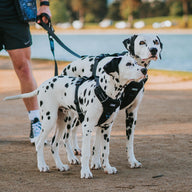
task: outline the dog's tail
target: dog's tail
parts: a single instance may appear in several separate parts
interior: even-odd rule
[[[38,91],[37,89],[29,93],[26,93],[18,95],[5,97],[3,100],[6,101],[7,100],[11,100],[20,99],[33,97],[37,95]]]

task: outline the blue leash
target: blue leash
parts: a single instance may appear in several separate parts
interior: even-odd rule
[[[81,58],[81,56],[73,51],[68,47],[55,35],[54,30],[51,24],[50,16],[45,13],[44,13],[37,17],[37,20],[40,20],[40,23],[37,24],[41,25],[48,33],[48,35],[50,43],[50,48],[53,55],[54,60],[55,64],[55,76],[58,76],[58,67],[57,62],[55,57],[54,46],[54,40],[63,48],[74,56],[78,58]],[[48,23],[47,24],[42,21],[42,17],[44,16],[48,19]]]

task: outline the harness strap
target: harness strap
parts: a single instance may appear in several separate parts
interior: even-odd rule
[[[113,99],[106,95],[106,94],[100,86],[99,83],[99,78],[95,78],[96,82],[96,87],[94,91],[97,97],[101,103],[103,107],[103,111],[102,115],[101,115],[97,125],[98,126],[105,122],[108,118],[109,119],[113,112],[115,112],[118,107],[120,106],[121,102],[121,100],[119,99]]]
[[[79,117],[79,121],[82,123],[84,119],[84,115],[81,110],[79,105],[78,94],[79,87],[88,79],[87,77],[83,77],[81,78],[76,82],[75,97],[74,104],[75,102],[77,112]]]
[[[146,78],[144,79],[139,82],[131,82],[125,87],[124,92],[121,98],[121,102],[120,109],[122,109],[126,107],[132,103],[140,91],[141,90],[148,79],[149,78]]]

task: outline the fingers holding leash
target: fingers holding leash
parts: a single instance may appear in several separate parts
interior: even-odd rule
[[[40,7],[37,13],[37,22],[39,25],[42,21],[47,24],[48,23],[50,22],[51,14],[49,7],[49,2],[45,0],[44,0],[40,2]],[[41,15],[41,21],[40,19],[39,15],[40,17]]]

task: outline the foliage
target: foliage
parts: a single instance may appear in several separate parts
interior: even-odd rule
[[[181,16],[183,14],[182,3],[181,1],[175,1],[175,3],[174,1],[170,7],[170,15],[173,16]]]
[[[67,1],[65,0],[56,0],[52,1],[50,5],[50,9],[52,14],[52,19],[53,23],[66,22],[68,22],[70,18],[70,13],[67,9]]]
[[[121,3],[120,7],[121,17],[122,15],[123,19],[127,19],[128,17],[128,16],[132,15],[133,17],[137,15],[139,10],[139,7],[141,3],[141,0],[122,0]]]
[[[87,12],[86,10],[87,14],[93,15],[91,16],[94,17],[94,21],[97,22],[101,21],[104,17],[105,19],[105,17],[107,13],[107,0],[88,0],[87,5]]]
[[[118,2],[115,2],[110,5],[108,9],[108,13],[107,16],[108,18],[113,20],[116,21],[117,21],[122,19],[120,13],[120,1],[116,1]]]

